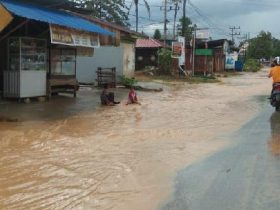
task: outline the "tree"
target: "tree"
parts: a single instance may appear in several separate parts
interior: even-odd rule
[[[160,30],[158,29],[156,29],[153,36],[154,39],[160,40],[162,36]]]
[[[130,9],[133,3],[135,5],[135,9],[136,25],[136,32],[138,32],[139,15],[139,0],[133,0],[133,1],[130,7]],[[150,18],[150,7],[147,1],[148,0],[143,0],[143,1],[148,12]]]
[[[117,24],[126,26],[129,25],[128,20],[128,16],[127,12],[128,8],[126,4],[125,5],[125,0],[113,0],[115,1],[109,0],[73,0],[71,1],[75,2],[78,7],[85,8],[91,11],[91,15],[98,18],[111,22],[117,23]]]
[[[273,40],[272,36],[270,32],[261,31],[257,37],[250,40],[249,41],[248,57],[251,58],[257,59],[264,58],[269,59],[273,54]]]
[[[186,41],[190,41],[192,38],[192,33],[194,29],[193,28],[191,25],[192,25],[192,23],[191,19],[187,17],[185,18],[183,18],[183,17],[179,20],[182,28],[181,34],[180,32],[179,34],[185,37]],[[185,25],[185,27],[182,26]]]
[[[60,8],[72,11],[83,13],[105,20],[109,22],[113,22],[117,24],[125,26],[129,25],[128,20],[128,16],[127,12],[128,8],[126,4],[125,5],[125,0],[113,0],[115,1],[109,0],[21,0],[24,2],[38,4],[45,6],[56,8]]]
[[[280,56],[280,40],[279,40],[275,38],[272,39],[273,50],[272,57]]]

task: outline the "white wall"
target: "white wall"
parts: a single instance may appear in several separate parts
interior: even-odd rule
[[[96,83],[96,71],[98,67],[105,68],[109,68],[116,67],[117,75],[122,75],[123,69],[123,48],[121,47],[101,47],[94,50],[94,54],[93,57],[82,57],[78,56],[77,59],[77,78],[79,82],[86,83]]]
[[[77,56],[77,78],[79,82],[86,83],[96,83],[96,71],[98,67],[105,68],[109,68],[116,67],[117,77],[121,75],[125,75],[127,77],[133,77],[135,69],[135,49],[134,44],[125,43],[121,43],[119,47],[102,47],[95,49],[93,57],[83,57]]]
[[[135,66],[135,48],[134,44],[131,44],[121,43],[121,47],[124,49],[123,64],[123,75],[127,77],[132,77],[134,76]]]

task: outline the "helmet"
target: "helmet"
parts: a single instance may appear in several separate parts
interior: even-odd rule
[[[275,57],[273,61],[275,64],[276,65],[280,65],[280,57],[278,56],[276,57]]]

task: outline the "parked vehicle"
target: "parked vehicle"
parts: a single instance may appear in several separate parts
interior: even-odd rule
[[[271,95],[270,102],[273,107],[275,107],[276,112],[277,111],[280,111],[280,83],[276,83],[273,85],[273,89]]]

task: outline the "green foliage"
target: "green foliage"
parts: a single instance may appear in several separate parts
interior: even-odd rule
[[[124,76],[120,76],[120,78],[121,84],[125,86],[125,87],[129,87],[135,85],[137,82],[138,81],[134,78],[128,78]]]
[[[190,18],[188,17],[184,18],[182,18],[178,21],[180,21],[180,29],[181,27],[183,31],[183,25],[185,25],[185,30],[184,34],[182,30],[181,32],[180,30],[179,35],[181,35],[185,34],[185,37],[186,41],[190,41],[192,38],[192,33],[194,29],[191,25],[192,25],[192,22]]]
[[[273,38],[272,41],[273,48],[272,57],[280,56],[280,40],[276,39],[277,38]]]
[[[160,40],[162,36],[160,30],[158,29],[156,29],[153,36],[154,39]]]
[[[162,48],[159,52],[159,66],[160,72],[158,73],[163,74],[171,74],[172,60],[171,54],[172,54],[171,50]]]
[[[86,9],[91,11],[91,15],[98,18],[106,20],[106,21],[115,23],[121,25],[125,26],[129,25],[128,20],[128,16],[127,12],[128,8],[126,4],[125,5],[125,0],[113,0],[115,1],[109,0],[68,0],[73,2],[80,8],[86,8]]]
[[[249,47],[247,56],[250,58],[258,59],[263,58],[269,59],[272,56],[273,52],[273,40],[272,36],[270,32],[267,32],[261,31],[257,37],[250,40],[249,43]]]
[[[249,60],[245,60],[247,61],[245,62],[243,70],[247,72],[256,72],[260,70],[261,69],[261,65],[259,61],[255,59],[247,59]]]

